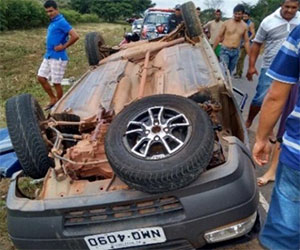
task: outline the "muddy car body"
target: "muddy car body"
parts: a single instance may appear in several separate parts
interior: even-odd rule
[[[35,101],[28,94],[8,100],[7,109],[8,125],[14,146],[25,172],[35,178],[44,177],[43,186],[34,198],[27,198],[17,186],[22,173],[15,174],[7,198],[9,235],[18,249],[181,249],[195,249],[207,244],[235,238],[248,233],[254,225],[257,215],[258,196],[254,173],[254,165],[250,156],[247,133],[244,127],[239,109],[234,97],[230,80],[220,65],[199,25],[193,4],[189,2],[183,5],[184,24],[169,35],[157,41],[142,41],[124,46],[102,60],[82,77],[66,94],[51,112],[47,119],[43,118]],[[14,138],[13,132],[20,130],[32,132],[35,125],[38,136],[34,135],[34,149],[28,150],[30,157],[25,155],[24,150],[31,142],[24,144],[22,139]],[[26,106],[33,108],[26,115],[37,121],[26,125],[22,120],[22,108]],[[33,158],[36,152],[38,164],[34,168],[23,160]],[[13,110],[21,110],[18,116],[12,115]],[[46,151],[41,150],[43,143]],[[46,166],[40,167],[44,161]]]

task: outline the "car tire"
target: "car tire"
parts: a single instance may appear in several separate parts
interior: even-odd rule
[[[194,3],[190,1],[190,2],[185,3],[181,6],[181,10],[182,16],[184,21],[188,36],[192,39],[198,37],[202,34],[202,29],[199,17],[197,16],[196,9]]]
[[[49,168],[54,166],[54,161],[48,157],[48,150],[46,144],[43,139],[40,126],[40,122],[46,119],[45,118],[42,109],[35,99],[30,94],[24,94],[8,99],[6,103],[6,113],[7,125],[12,144],[25,174],[35,179],[41,178],[45,176]]]
[[[205,169],[209,163],[213,153],[214,137],[214,133],[211,121],[207,113],[202,109],[193,101],[187,98],[179,96],[164,94],[144,98],[131,104],[118,114],[113,120],[109,128],[106,136],[105,147],[107,157],[111,166],[118,177],[131,187],[145,192],[152,193],[164,192],[174,190],[185,186],[193,182]],[[137,145],[144,138],[147,145]],[[158,137],[160,141],[155,141]]]
[[[99,49],[101,46],[105,44],[105,42],[103,38],[100,33],[96,32],[91,32],[87,34],[85,38],[85,49],[88,60],[89,65],[92,66],[97,65],[99,61],[103,59],[104,58]]]

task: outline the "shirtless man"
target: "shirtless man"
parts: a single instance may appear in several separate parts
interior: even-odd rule
[[[222,45],[220,55],[220,60],[224,62],[227,66],[231,74],[235,68],[239,55],[240,46],[242,38],[244,40],[244,44],[247,54],[249,54],[250,48],[248,33],[248,28],[246,23],[242,21],[243,16],[244,12],[244,6],[240,4],[235,7],[233,11],[234,15],[233,18],[228,20],[224,22],[217,38],[214,43],[213,49],[217,49],[216,48],[221,41]]]
[[[222,26],[224,22],[221,20],[222,16],[222,13],[220,9],[217,9],[215,12],[215,19],[209,22],[203,26],[204,29],[208,29],[208,31],[210,35],[209,41],[212,47],[214,45],[215,41],[218,36]]]
[[[234,77],[238,79],[242,77],[243,73],[244,66],[244,62],[246,55],[246,51],[244,46],[243,41],[242,41],[239,58],[237,63],[236,72],[234,75]],[[250,20],[250,12],[246,10],[243,16],[243,20],[247,25],[249,30],[248,33],[250,45],[251,47],[252,41],[252,40],[255,36],[255,27],[254,22]]]

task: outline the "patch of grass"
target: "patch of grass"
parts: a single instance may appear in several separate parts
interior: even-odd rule
[[[48,97],[37,82],[36,77],[37,72],[45,52],[45,48],[46,28],[30,30],[22,31],[12,31],[2,32],[0,36],[0,127],[6,127],[4,107],[5,101],[11,97],[23,93],[29,93],[33,95],[43,107],[48,101]],[[85,35],[89,32],[96,31],[101,32],[107,44],[113,46],[118,44],[122,39],[124,32],[124,28],[130,29],[129,25],[121,24],[98,23],[84,24],[75,25],[74,28],[80,36],[80,40],[68,49],[68,55],[70,60],[64,78],[74,77],[78,79],[88,68],[87,60],[85,54],[84,45]]]
[[[34,199],[36,196],[36,191],[40,191],[42,189],[43,183],[44,182],[40,181],[35,182],[32,178],[26,177],[21,177],[20,179],[19,177],[19,182],[18,186],[21,192],[26,196],[32,199]]]
[[[0,181],[0,249],[11,250],[15,249],[13,246],[12,242],[10,240],[7,232],[6,219],[7,214],[6,207],[6,195],[10,181],[11,180],[5,179],[4,179]]]
[[[37,29],[22,31],[16,31],[2,32],[0,35],[0,128],[6,126],[5,115],[5,103],[7,99],[13,96],[24,93],[31,93],[39,102],[43,107],[48,101],[48,97],[36,80],[36,75],[45,51],[46,28]],[[121,24],[95,23],[91,24],[81,24],[73,26],[80,36],[80,40],[68,49],[69,60],[70,59],[64,78],[72,77],[79,78],[82,74],[88,70],[88,65],[85,53],[84,46],[85,35],[89,32],[96,31],[101,32],[107,44],[113,46],[118,44],[122,39],[124,32],[124,28],[130,29],[129,25]],[[6,225],[6,205],[5,200],[9,184],[9,180],[2,180],[0,183],[0,249],[10,250],[15,249],[8,237]],[[26,194],[32,196],[36,188],[30,184],[29,179],[24,178],[20,183],[22,189]],[[68,87],[64,87],[65,92]]]

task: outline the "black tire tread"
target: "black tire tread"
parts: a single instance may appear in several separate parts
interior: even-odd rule
[[[193,101],[183,97],[175,96],[178,103],[185,102],[189,102],[192,108],[197,110],[197,114],[207,118],[207,122],[206,126],[210,127],[205,129],[206,133],[204,141],[199,143],[199,147],[194,149],[195,153],[187,156],[182,162],[177,162],[172,169],[164,168],[163,167],[158,171],[149,172],[138,168],[138,164],[134,166],[127,165],[130,163],[126,159],[120,160],[120,158],[115,156],[118,154],[120,145],[116,145],[114,142],[114,135],[119,133],[118,129],[123,119],[122,114],[125,109],[117,115],[113,121],[107,133],[105,147],[107,156],[111,166],[118,177],[121,179],[131,187],[145,192],[152,193],[164,192],[174,190],[185,186],[193,182],[206,168],[212,156],[214,141],[214,132],[207,114]],[[164,99],[173,98],[175,95],[158,95],[149,97],[141,99],[145,102],[152,100],[153,103],[157,103],[157,98]],[[130,105],[126,108],[127,112],[134,112],[137,102]]]
[[[198,37],[202,34],[202,29],[200,20],[198,16],[197,17],[196,9],[194,3],[190,1],[191,2],[184,3],[181,7],[181,11],[182,15],[185,25],[188,35],[191,39]]]
[[[100,52],[99,50],[99,46],[106,44],[105,43],[103,38],[100,33],[96,32],[91,32],[87,34],[85,38],[85,49],[88,60],[89,65],[92,66],[97,65],[99,61],[103,59],[103,57]]]
[[[54,163],[52,159],[48,157],[48,150],[42,137],[38,122],[38,116],[39,114],[43,120],[43,112],[34,98],[28,94],[25,94],[10,98],[6,103],[6,115],[8,131],[15,151],[21,164],[25,174],[35,179],[44,177],[50,167],[54,167]]]
[[[203,166],[203,155],[201,156],[198,155],[181,167],[175,172],[160,173],[160,174],[156,173],[152,175],[138,176],[132,172],[125,173],[127,172],[121,169],[116,174],[125,182],[131,187],[144,192],[153,193],[165,192],[178,189],[182,187],[186,186],[193,182],[203,171],[204,173],[204,168],[199,168],[199,166]],[[208,152],[205,158],[210,158],[212,157]],[[169,186],[163,185],[167,181],[171,185]],[[211,144],[205,149],[209,152]]]

